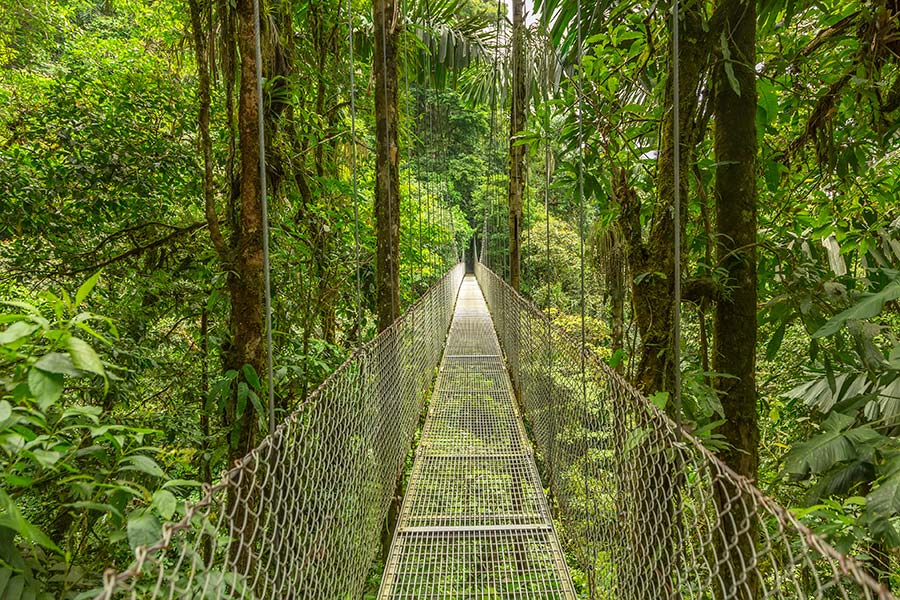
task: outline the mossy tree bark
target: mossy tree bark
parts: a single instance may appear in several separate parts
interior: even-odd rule
[[[621,209],[619,221],[625,242],[628,269],[632,283],[633,310],[641,342],[640,354],[635,380],[637,387],[646,394],[674,391],[674,309],[674,203],[676,179],[674,168],[674,90],[671,62],[665,90],[657,160],[657,196],[653,208],[650,230],[646,240],[642,234],[640,202],[623,169],[616,172],[613,188]],[[673,598],[678,594],[670,573],[677,559],[673,546],[675,505],[678,501],[678,459],[667,458],[659,449],[672,441],[662,436],[648,436],[635,451],[641,457],[630,481],[621,482],[631,493],[630,509],[626,517],[629,528],[627,536],[629,559],[622,566],[623,593],[634,593],[638,597]],[[679,113],[681,167],[677,177],[682,199],[680,206],[682,234],[686,218],[686,201],[689,196],[689,173],[698,139],[702,134],[699,116],[699,90],[710,60],[709,39],[704,4],[698,0],[688,0],[681,3]],[[654,418],[649,414],[635,414],[634,427],[648,427],[642,420]]]
[[[397,49],[399,30],[399,0],[373,0],[374,45],[373,66],[375,77],[376,143],[376,178],[375,201],[377,250],[376,255],[376,295],[378,323],[378,330],[382,331],[391,325],[399,315],[399,286],[400,192],[399,169],[398,114],[397,92],[398,88]]]
[[[716,379],[715,384],[721,395],[725,421],[719,431],[731,446],[719,453],[724,461],[739,474],[755,481],[758,465],[757,397],[755,375],[755,359],[757,336],[757,271],[756,267],[757,197],[755,164],[757,152],[756,112],[757,108],[756,75],[756,4],[749,0],[720,0],[715,11],[721,19],[724,34],[720,38],[729,46],[720,48],[714,78],[714,94],[716,178],[715,187],[718,247],[718,263],[727,271],[729,295],[718,302],[714,318],[713,371],[725,375]],[[752,515],[737,514],[742,503],[727,503],[738,491],[727,485],[718,485],[716,492],[720,507],[730,506],[730,518],[721,519],[721,537],[720,552],[729,552],[732,571],[737,575],[753,569],[752,559],[755,555],[756,522]],[[720,596],[751,600],[758,596],[759,580],[751,575],[740,590],[720,590]]]
[[[400,22],[400,0],[373,0],[374,49],[373,62],[375,93],[376,142],[375,193],[376,239],[376,300],[379,333],[389,328],[399,316],[399,275],[400,201],[398,119],[398,84],[397,51]],[[377,386],[381,412],[379,440],[394,439],[400,412],[399,400],[390,379],[396,372],[397,357],[393,339],[388,339],[381,349],[380,369]],[[392,492],[382,536],[382,554],[387,557],[394,529],[397,521],[402,493],[401,473],[403,464],[393,453],[391,444],[382,443],[381,467]]]
[[[525,25],[525,0],[513,0],[512,67],[512,96],[510,116],[508,201],[509,207],[509,283],[516,291],[520,290],[521,280],[521,237],[523,213],[523,201],[525,185],[526,154],[527,146],[518,143],[518,137],[526,125],[527,90],[526,81]]]
[[[641,341],[640,354],[635,383],[646,394],[662,391],[671,392],[674,381],[673,343],[674,287],[674,214],[673,210],[675,186],[673,129],[674,117],[673,104],[674,98],[670,66],[670,73],[664,96],[664,114],[660,128],[657,167],[657,197],[653,209],[650,231],[646,242],[641,235],[640,204],[627,182],[619,181],[615,186],[620,192],[617,199],[621,207],[620,225],[625,238],[628,266],[631,274],[634,314]],[[681,221],[683,230],[686,219],[686,201],[689,191],[689,173],[700,131],[698,126],[699,98],[698,90],[709,62],[708,35],[704,30],[705,20],[703,4],[696,0],[689,0],[681,5],[680,86],[680,144],[681,172],[678,177],[681,188]],[[628,177],[624,172],[619,172],[618,178]]]

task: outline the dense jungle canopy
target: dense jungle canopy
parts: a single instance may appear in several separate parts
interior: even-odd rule
[[[475,255],[591,348],[722,457],[895,592],[900,588],[900,8],[896,0],[681,0],[678,111],[674,105],[671,12],[666,2],[550,0],[507,5],[489,0],[262,0],[261,56],[266,178],[260,179],[253,13],[251,0],[18,0],[0,5],[0,593],[5,598],[92,598],[106,566],[127,567],[134,548],[159,538],[162,523],[183,514],[186,504],[267,434],[269,385],[280,422],[355,350],[387,327],[457,260]],[[267,378],[261,187],[267,194],[274,380]],[[680,307],[675,304],[676,228],[680,236]],[[675,312],[680,310],[682,335],[675,337]]]

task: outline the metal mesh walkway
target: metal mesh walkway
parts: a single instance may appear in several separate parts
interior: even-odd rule
[[[526,599],[575,598],[569,575],[513,394],[490,315],[475,277],[467,276],[462,284],[443,359],[380,590],[379,598],[505,598]]]

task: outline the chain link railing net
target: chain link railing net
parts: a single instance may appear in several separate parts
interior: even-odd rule
[[[575,600],[565,561],[514,397],[488,310],[474,277],[467,276],[461,287],[456,310],[415,459],[378,598],[382,600],[455,600],[460,599]]]
[[[387,330],[357,351],[305,401],[301,407],[188,509],[182,521],[164,525],[160,541],[135,551],[135,562],[122,573],[108,572],[100,599],[120,598],[277,598],[332,599],[361,597],[369,570],[379,546],[380,534],[443,348],[464,270],[461,264],[454,267]]]
[[[488,304],[535,445],[544,480],[559,518],[559,533],[572,565],[582,573],[588,597],[619,600],[704,599],[893,599],[856,561],[846,558],[744,478],[731,471],[692,436],[684,432],[591,352],[585,352],[547,317],[484,266],[476,264],[476,274]]]

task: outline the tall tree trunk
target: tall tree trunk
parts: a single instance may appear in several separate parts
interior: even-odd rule
[[[236,221],[231,240],[233,259],[227,280],[231,303],[230,323],[233,347],[225,356],[225,368],[240,373],[246,364],[261,375],[265,367],[261,182],[259,169],[258,100],[255,55],[255,26],[252,0],[238,0],[238,49],[240,57],[240,78],[238,104],[238,146],[240,153],[240,179],[239,194],[235,203]],[[239,571],[245,570],[252,559],[252,541],[256,535],[256,499],[252,490],[252,482],[248,481],[230,491],[229,511],[238,530],[231,549],[232,559]],[[228,424],[231,429],[229,462],[234,462],[245,455],[255,446],[257,438],[257,415],[249,404],[240,413],[236,390],[227,407]]]
[[[523,200],[525,184],[525,166],[526,146],[517,143],[518,137],[526,126],[526,106],[527,96],[526,77],[525,24],[524,20],[525,0],[513,0],[512,65],[512,96],[510,116],[508,201],[509,207],[509,283],[516,290],[520,290],[521,268],[521,235],[523,212]]]
[[[651,228],[646,242],[642,236],[640,203],[623,170],[619,170],[615,187],[621,207],[620,222],[625,239],[628,266],[632,283],[633,310],[641,341],[640,356],[634,382],[646,394],[674,391],[674,309],[674,209],[680,210],[682,231],[686,221],[689,173],[698,136],[697,119],[699,104],[698,88],[709,61],[704,5],[700,0],[686,0],[681,4],[680,86],[679,118],[681,171],[677,176],[682,202],[674,208],[676,177],[674,170],[674,89],[671,65],[665,91],[657,161],[657,197],[653,207]],[[673,565],[679,560],[672,545],[676,524],[673,519],[679,492],[679,460],[660,450],[673,442],[665,433],[643,419],[653,420],[652,415],[635,414],[635,425],[654,432],[634,451],[640,455],[639,467],[624,484],[630,488],[625,534],[627,558],[621,562],[622,598],[677,598],[672,575]]]
[[[375,202],[377,247],[376,258],[376,294],[378,329],[382,331],[391,325],[399,315],[399,245],[400,198],[397,90],[398,86],[397,53],[400,0],[373,0],[374,45],[373,66],[375,77],[376,143],[376,179]]]
[[[209,452],[210,454],[210,422],[209,417],[211,412],[209,398],[209,336],[208,332],[209,312],[205,305],[201,313],[200,331],[201,371],[200,392],[201,396],[199,400],[200,416],[199,420],[202,439],[200,446],[201,456],[198,468],[198,479],[205,483],[212,483],[212,478]]]
[[[239,95],[238,124],[240,159],[240,189],[238,201],[238,226],[232,234],[234,260],[228,279],[228,286],[231,297],[231,324],[234,347],[226,367],[240,371],[244,365],[251,365],[259,375],[264,373],[265,365],[263,298],[263,254],[261,188],[259,165],[258,102],[255,56],[255,29],[252,0],[238,0],[237,7],[240,20],[238,36],[239,53],[241,58]],[[256,418],[251,409],[236,417],[241,423],[237,443],[233,445],[233,458],[241,457],[254,447],[256,436]]]
[[[757,335],[757,274],[756,270],[757,200],[755,163],[757,152],[756,114],[757,104],[756,81],[756,3],[750,0],[720,0],[715,10],[721,19],[724,33],[721,37],[728,45],[727,49],[721,48],[714,86],[716,181],[715,185],[718,244],[718,264],[727,271],[729,295],[718,303],[714,318],[713,370],[727,376],[717,378],[716,387],[720,391],[725,421],[719,431],[730,445],[729,449],[719,452],[724,461],[739,474],[754,480],[757,476],[759,434],[757,424],[757,401],[755,375],[755,358]],[[737,578],[747,570],[755,570],[750,558],[754,555],[756,524],[752,515],[738,514],[742,503],[732,503],[729,517],[721,519],[722,551],[730,547],[731,568]],[[751,575],[739,590],[720,590],[720,597],[750,600],[758,596],[759,580]],[[720,484],[715,492],[721,509],[739,492],[728,485]]]
[[[397,90],[398,86],[397,51],[400,16],[400,0],[373,0],[373,21],[375,37],[373,64],[375,76],[376,142],[376,179],[375,202],[376,224],[376,301],[379,332],[388,328],[399,317],[399,272],[400,208],[398,118]],[[389,375],[395,372],[396,356],[393,340],[389,339],[381,351],[377,388],[381,415],[378,439],[391,439],[395,434],[400,409],[397,395]],[[389,444],[385,444],[380,459],[383,480],[391,491],[386,521],[382,534],[382,552],[386,559],[400,507],[402,461],[398,461]]]

